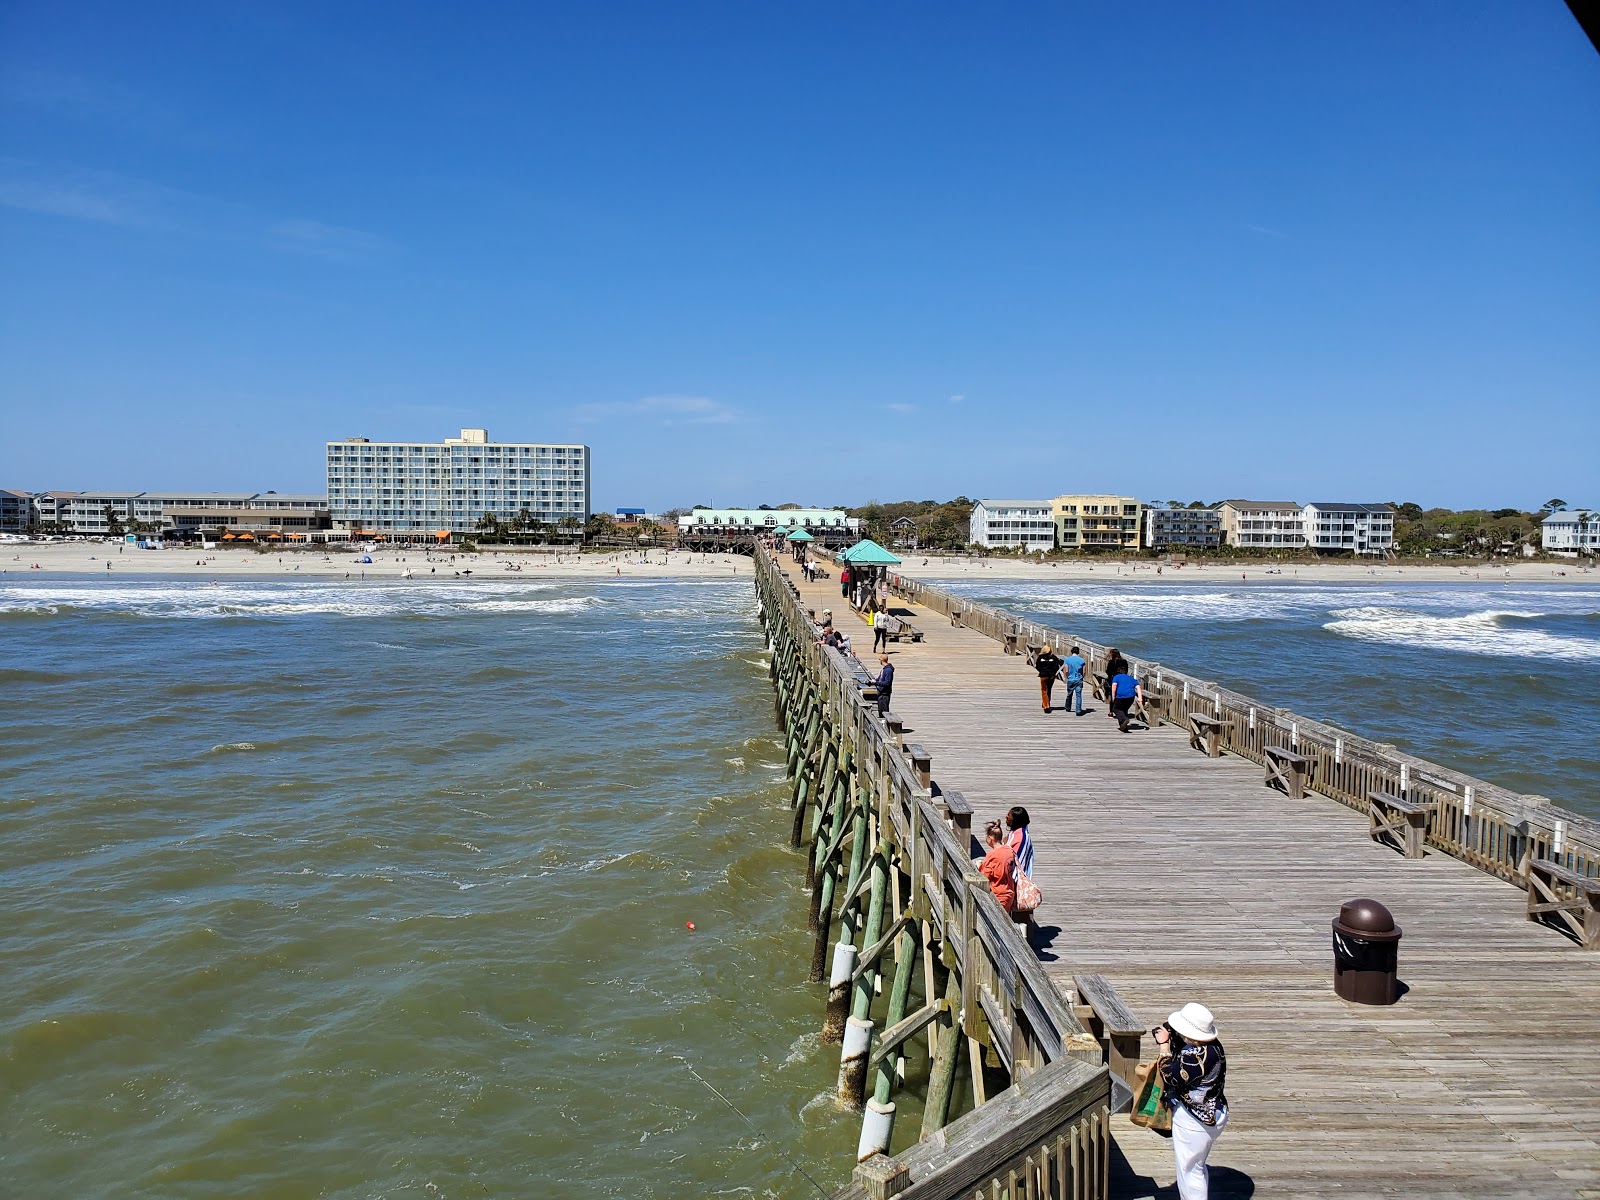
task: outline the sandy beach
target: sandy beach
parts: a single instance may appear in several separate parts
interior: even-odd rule
[[[108,576],[116,573],[214,578],[275,578],[290,575],[341,578],[455,578],[526,578],[532,576],[683,578],[749,577],[752,561],[740,555],[660,550],[579,554],[496,548],[454,554],[423,548],[378,550],[367,555],[349,550],[302,550],[263,554],[244,549],[180,549],[140,550],[123,544],[80,543],[0,544],[0,575],[10,578],[58,574]],[[1378,579],[1431,582],[1511,580],[1515,582],[1600,582],[1600,572],[1577,561],[1406,565],[1342,562],[1276,565],[1265,562],[1193,562],[1180,567],[1143,560],[1098,559],[1039,563],[1007,558],[977,559],[906,553],[902,569],[908,576],[1041,581],[1054,579],[1078,581],[1138,577],[1141,583],[1184,582],[1353,582]]]

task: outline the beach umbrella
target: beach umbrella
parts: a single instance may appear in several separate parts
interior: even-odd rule
[[[841,559],[854,565],[876,566],[899,565],[903,561],[871,539],[864,539],[840,553]]]

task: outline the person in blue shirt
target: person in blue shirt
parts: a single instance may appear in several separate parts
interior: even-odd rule
[[[1086,662],[1080,653],[1079,646],[1073,645],[1063,664],[1066,687],[1066,704],[1074,707],[1074,715],[1080,716],[1084,713],[1082,695]]]
[[[1111,700],[1110,707],[1112,717],[1117,720],[1120,732],[1126,733],[1129,729],[1130,711],[1136,702],[1142,706],[1142,686],[1135,677],[1126,673],[1126,668],[1122,673],[1112,676],[1110,683]]]

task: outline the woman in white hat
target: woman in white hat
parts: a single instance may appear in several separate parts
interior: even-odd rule
[[[1158,1063],[1165,1095],[1173,1111],[1172,1133],[1180,1200],[1206,1200],[1208,1193],[1207,1157],[1228,1122],[1228,1110],[1224,1092],[1226,1061],[1212,1013],[1202,1005],[1190,1002],[1174,1013],[1153,1034],[1158,1046]]]

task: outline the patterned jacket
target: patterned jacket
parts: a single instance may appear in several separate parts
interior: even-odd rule
[[[1165,1094],[1172,1103],[1180,1103],[1197,1119],[1207,1126],[1216,1124],[1220,1111],[1225,1111],[1227,1106],[1224,1090],[1226,1069],[1225,1052],[1220,1041],[1202,1042],[1186,1042],[1174,1053],[1158,1060]]]

